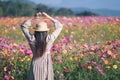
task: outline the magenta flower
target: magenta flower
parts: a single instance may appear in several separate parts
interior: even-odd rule
[[[69,38],[63,37],[62,40],[65,44],[66,43],[69,41]]]
[[[120,49],[120,42],[117,42],[117,47],[119,47]]]
[[[56,49],[57,48],[53,45],[51,48],[51,51],[55,51]]]
[[[26,49],[25,52],[26,55],[28,55],[32,54],[32,51],[28,49]]]
[[[107,40],[106,45],[111,45],[111,43],[112,42],[108,41]]]

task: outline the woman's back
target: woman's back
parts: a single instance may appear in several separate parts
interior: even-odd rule
[[[53,34],[47,35],[46,40],[47,43],[45,52],[44,53],[41,57],[37,57],[35,56],[37,52],[36,45],[35,47],[36,43],[35,42],[36,40],[34,35],[30,34],[29,29],[30,25],[28,24],[30,20],[27,21],[21,25],[22,30],[28,40],[30,47],[33,53],[33,57],[31,61],[30,69],[29,73],[28,80],[54,80],[54,76],[52,62],[51,57],[50,50],[54,42],[60,33],[62,29],[63,26],[62,25],[59,21],[52,19],[54,21],[55,27],[55,31],[53,32],[51,33]]]

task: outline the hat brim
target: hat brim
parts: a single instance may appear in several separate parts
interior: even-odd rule
[[[50,31],[48,30],[34,30],[37,31],[41,32],[44,31]]]
[[[35,29],[34,27],[34,31],[49,31],[49,29],[41,30]]]

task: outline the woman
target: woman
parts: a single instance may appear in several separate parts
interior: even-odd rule
[[[50,50],[53,44],[53,43],[60,33],[63,27],[61,23],[57,20],[53,18],[44,12],[42,13],[38,13],[37,18],[42,14],[44,16],[49,19],[54,23],[55,27],[55,31],[53,32],[51,32],[53,33],[49,35],[48,32],[49,30],[47,26],[47,23],[43,22],[40,22],[36,24],[36,29],[35,27],[34,35],[30,34],[29,29],[29,28],[31,25],[31,20],[33,19],[29,19],[22,24],[21,27],[21,28],[29,43],[31,49],[33,53],[33,57],[31,61],[30,70],[28,78],[28,80],[54,80],[54,76],[52,62],[51,57]]]

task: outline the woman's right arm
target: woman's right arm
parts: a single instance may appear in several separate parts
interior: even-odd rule
[[[34,37],[29,31],[29,29],[31,25],[31,19],[29,19],[27,20],[21,24],[21,27],[22,31],[27,39],[29,41],[33,41]]]

